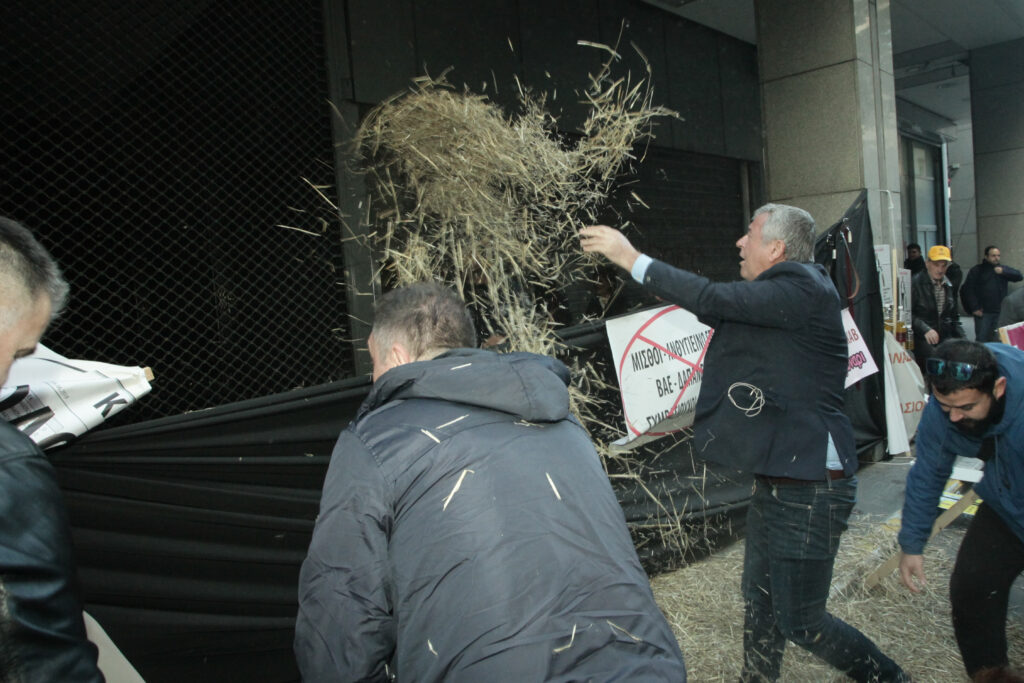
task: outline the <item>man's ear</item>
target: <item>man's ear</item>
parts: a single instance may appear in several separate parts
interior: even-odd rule
[[[1006,389],[1007,379],[1006,377],[999,377],[995,382],[993,389],[993,395],[996,400],[1000,399],[1004,394]]]
[[[413,362],[414,359],[405,345],[400,342],[394,342],[388,350],[389,367],[393,367]]]
[[[785,241],[778,239],[771,241],[769,248],[769,253],[772,263],[778,263],[786,260],[786,250]]]

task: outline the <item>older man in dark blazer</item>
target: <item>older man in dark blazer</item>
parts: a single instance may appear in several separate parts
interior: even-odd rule
[[[627,270],[653,294],[689,310],[715,329],[705,362],[705,372],[696,412],[694,449],[698,456],[752,471],[757,477],[749,512],[742,587],[745,601],[743,681],[778,679],[785,641],[789,639],[858,681],[902,681],[910,679],[862,633],[827,612],[826,605],[836,551],[855,499],[857,462],[852,427],[842,408],[848,351],[838,295],[823,267],[811,262],[816,229],[810,214],[796,207],[769,204],[757,210],[746,234],[739,238],[741,282],[717,283],[651,258],[637,251],[621,233],[606,226],[590,226],[580,230],[583,251],[600,253]]]

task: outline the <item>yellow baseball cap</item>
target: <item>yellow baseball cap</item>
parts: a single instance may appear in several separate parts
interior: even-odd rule
[[[928,252],[928,259],[931,261],[952,261],[950,249],[946,246],[942,245],[937,245],[930,248]]]

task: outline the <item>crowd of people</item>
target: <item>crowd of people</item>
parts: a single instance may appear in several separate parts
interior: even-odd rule
[[[950,248],[944,245],[934,245],[927,251],[927,261],[922,257],[920,244],[912,243],[907,246],[907,256],[903,266],[912,272],[911,299],[915,359],[923,371],[936,345],[949,339],[963,339],[967,336],[960,320],[960,304],[965,315],[973,319],[974,340],[982,342],[998,341],[997,328],[1024,321],[1024,294],[1019,290],[1008,296],[1009,283],[1022,281],[1021,271],[1001,264],[1001,250],[993,245],[985,247],[983,260],[969,270],[965,280],[959,265],[954,262]]]
[[[570,371],[558,360],[537,354],[481,350],[472,314],[454,291],[433,282],[394,288],[377,301],[370,339],[373,388],[333,450],[311,543],[300,573],[294,651],[304,680],[686,681],[683,652],[655,601],[599,455],[569,408]],[[796,207],[769,203],[757,210],[738,242],[740,281],[718,283],[643,254],[617,229],[598,225],[580,229],[581,250],[603,256],[651,294],[690,311],[716,330],[706,356],[693,436],[695,454],[755,474],[748,514],[741,590],[744,604],[742,681],[778,681],[786,641],[797,644],[856,681],[911,681],[911,675],[856,627],[830,614],[827,606],[835,556],[856,499],[858,461],[852,425],[843,408],[848,355],[841,300],[825,269],[812,261],[817,226],[809,213]],[[1017,680],[1008,663],[1005,626],[1009,588],[1024,568],[1024,351],[990,342],[995,328],[1024,306],[1006,287],[1022,274],[1002,264],[995,246],[961,283],[951,280],[952,255],[948,247],[912,248],[914,345],[931,393],[917,434],[915,463],[908,476],[901,532],[900,580],[913,592],[925,582],[923,555],[941,492],[957,454],[982,458],[987,472],[976,490],[984,500],[963,541],[950,586],[953,625],[967,674],[977,681]],[[0,681],[101,681],[96,648],[87,640],[68,522],[51,466],[30,439],[0,420]],[[0,378],[18,357],[29,355],[66,300],[67,286],[55,262],[25,227],[3,218],[0,225]],[[965,311],[975,318],[975,340],[967,340],[957,312],[958,289]]]

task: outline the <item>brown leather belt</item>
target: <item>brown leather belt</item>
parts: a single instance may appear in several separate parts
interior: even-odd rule
[[[762,475],[755,475],[758,480],[774,485],[809,485],[818,483],[824,480],[808,480],[785,477],[777,477]],[[843,470],[826,470],[826,478],[832,481],[847,478]]]

